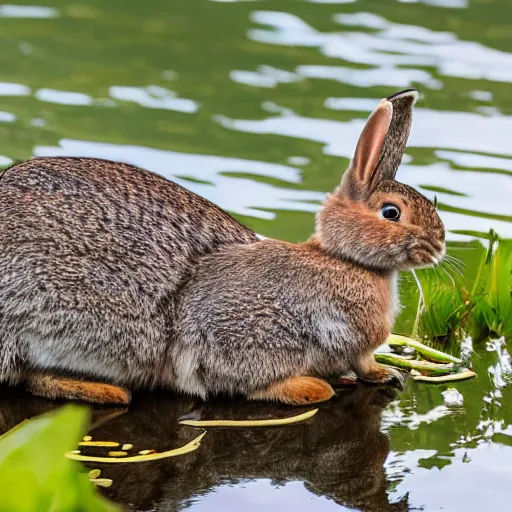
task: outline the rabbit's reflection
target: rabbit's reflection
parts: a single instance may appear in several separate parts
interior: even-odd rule
[[[198,450],[183,456],[138,464],[92,465],[103,470],[102,476],[114,479],[113,487],[104,491],[108,496],[131,510],[154,510],[173,511],[186,508],[193,500],[224,484],[234,484],[242,480],[270,479],[275,485],[291,481],[302,481],[311,492],[347,506],[369,511],[408,510],[405,502],[389,504],[383,465],[389,451],[389,438],[379,430],[382,409],[394,398],[394,390],[382,387],[360,386],[354,389],[340,391],[338,397],[323,405],[315,416],[306,422],[284,427],[265,428],[209,429]],[[95,440],[111,440],[133,444],[136,450],[149,449],[164,450],[183,445],[197,435],[200,430],[177,425],[179,417],[191,413],[205,419],[239,419],[290,416],[304,411],[284,406],[241,402],[219,402],[203,403],[191,398],[154,394],[139,396],[129,410],[95,409],[90,433]],[[26,417],[37,415],[58,405],[18,393],[0,401],[0,431],[5,431]]]

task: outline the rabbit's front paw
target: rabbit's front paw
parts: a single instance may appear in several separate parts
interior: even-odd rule
[[[398,370],[375,363],[376,364],[371,366],[362,374],[357,375],[361,381],[376,384],[389,384],[403,391],[406,378],[404,374]]]

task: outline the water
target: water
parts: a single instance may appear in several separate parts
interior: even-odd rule
[[[314,215],[325,193],[334,188],[347,164],[366,117],[382,97],[412,85],[421,90],[408,149],[397,178],[438,199],[452,249],[467,263],[466,273],[474,272],[473,241],[493,228],[503,237],[512,237],[512,146],[509,139],[512,132],[512,4],[506,0],[437,0],[381,1],[321,0],[223,1],[185,0],[138,2],[133,0],[85,1],[47,0],[38,6],[20,3],[0,5],[0,166],[35,155],[87,155],[127,161],[161,173],[228,209],[260,234],[295,241],[305,239],[312,232]],[[480,377],[475,381],[437,387],[410,383],[399,397],[373,387],[344,392],[306,425],[271,431],[218,432],[208,434],[200,450],[179,459],[104,469],[115,485],[106,493],[133,510],[280,510],[462,510],[505,510],[511,497],[512,418],[511,371],[506,339],[462,345]],[[129,411],[98,426],[92,435],[132,443],[145,448],[165,449],[187,441],[195,433],[176,426],[177,417],[201,406],[194,400],[159,395],[139,397]],[[5,391],[0,399],[0,430],[53,406],[44,401]],[[235,404],[205,405],[201,414],[219,417],[288,414],[287,409]],[[407,330],[416,311],[414,282],[405,275],[403,286],[405,308],[395,328]],[[455,386],[463,398],[454,402],[441,393]]]

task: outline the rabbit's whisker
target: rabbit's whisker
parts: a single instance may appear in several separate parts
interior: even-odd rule
[[[458,271],[453,269],[453,267],[445,266],[444,268],[443,266],[443,271],[448,274],[454,278],[458,281],[460,280],[462,276]]]
[[[450,269],[456,273],[461,277],[463,278],[464,276],[461,270],[461,269],[456,266],[449,260],[445,260],[443,263],[445,267]]]
[[[416,335],[418,331],[420,319],[425,309],[425,299],[423,289],[420,281],[414,269],[411,270],[413,275],[416,282],[419,294],[418,307],[416,316],[413,328],[413,334]]]
[[[447,266],[452,269],[462,278],[464,278],[464,274],[462,270],[451,263]]]
[[[454,279],[450,273],[449,273],[445,267],[441,266],[440,266],[436,268],[436,271],[438,271],[447,276],[451,282],[454,288],[456,287]]]
[[[446,259],[451,262],[462,270],[464,270],[466,266],[465,262],[464,262],[458,258],[455,257],[451,255],[446,255]]]

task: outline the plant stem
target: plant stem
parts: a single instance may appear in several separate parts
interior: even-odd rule
[[[438,364],[425,361],[406,359],[398,355],[386,353],[377,353],[375,356],[376,361],[383,364],[409,370],[414,370],[431,375],[444,375],[458,371],[456,367],[451,363],[449,364]]]
[[[435,362],[446,363],[462,364],[462,360],[451,355],[429,347],[411,338],[395,334],[391,334],[387,339],[387,343],[390,347],[407,346],[413,348],[421,355],[425,358]]]
[[[439,383],[464,380],[476,377],[477,374],[471,370],[466,370],[458,373],[454,373],[442,376],[435,376],[413,375],[412,377],[415,381],[435,383]]]

